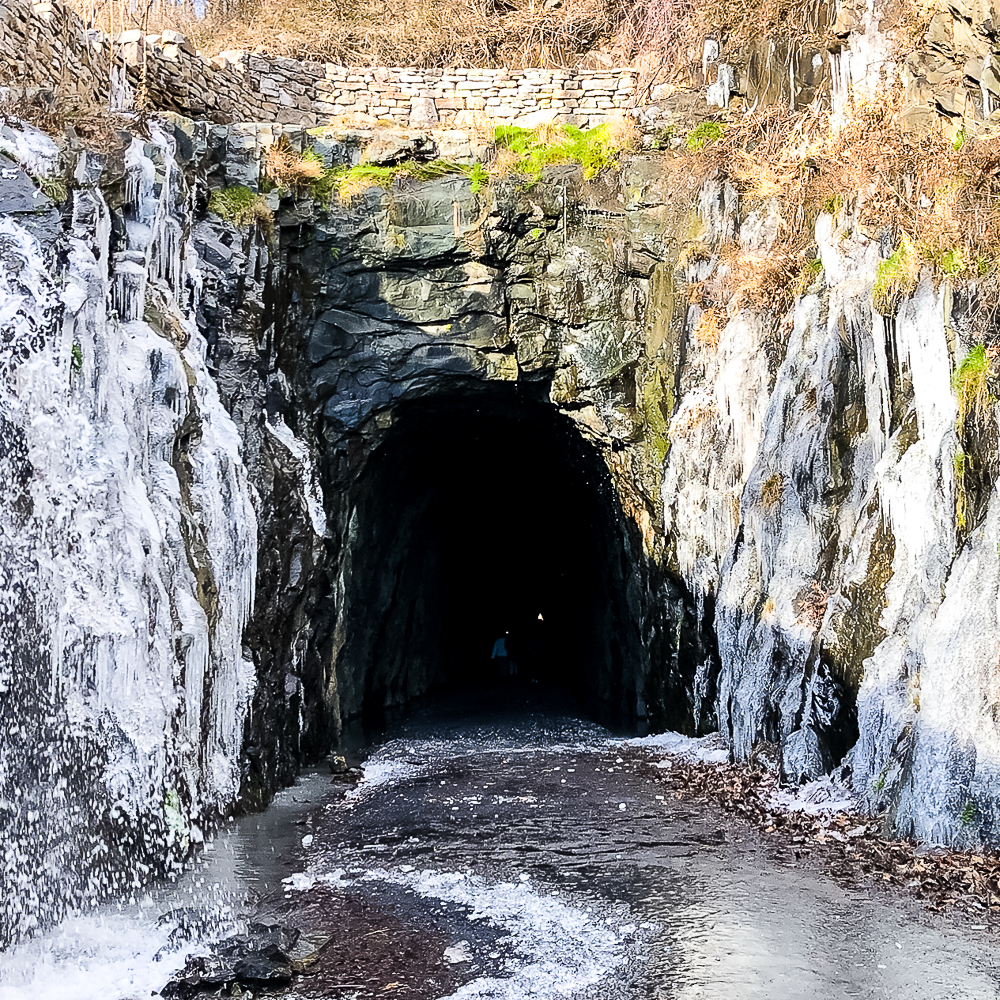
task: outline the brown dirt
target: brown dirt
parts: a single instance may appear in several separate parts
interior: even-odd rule
[[[295,979],[294,992],[305,998],[325,998],[348,996],[363,1000],[398,996],[413,1000],[431,1000],[451,993],[473,976],[468,965],[450,965],[444,961],[443,952],[453,942],[443,933],[413,924],[384,906],[353,892],[318,885],[307,891],[294,893],[292,899],[268,911],[281,923],[299,928],[305,935],[332,934],[331,941],[320,950],[318,961]]]

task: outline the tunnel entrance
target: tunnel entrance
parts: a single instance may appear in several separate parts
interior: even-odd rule
[[[343,598],[337,668],[341,717],[367,716],[371,722],[434,688],[498,683],[499,668],[490,657],[496,638],[506,632],[519,672],[517,684],[555,686],[577,698],[588,715],[619,725],[634,722],[640,710],[644,663],[639,624],[640,603],[627,524],[601,453],[582,436],[576,424],[541,395],[542,388],[502,382],[473,382],[398,403],[351,490],[341,581]]]

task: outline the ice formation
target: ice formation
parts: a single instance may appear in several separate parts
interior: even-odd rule
[[[255,516],[238,435],[205,365],[205,342],[191,318],[197,261],[176,215],[188,196],[168,136],[154,128],[150,142],[133,139],[125,157],[125,233],[111,241],[111,215],[98,185],[103,164],[89,153],[79,163],[69,232],[45,244],[12,217],[0,217],[0,458],[6,488],[0,502],[0,641],[9,653],[0,662],[0,717],[5,751],[0,760],[0,813],[5,832],[0,871],[0,940],[74,904],[95,901],[112,885],[127,891],[170,860],[172,850],[200,837],[199,823],[228,808],[237,793],[243,724],[254,682],[252,666],[244,660],[241,635],[253,602],[257,543]],[[28,129],[5,146],[36,170],[45,143]]]

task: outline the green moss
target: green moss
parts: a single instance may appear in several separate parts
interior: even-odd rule
[[[978,262],[970,263],[966,258],[964,250],[960,247],[954,247],[943,250],[921,246],[921,256],[935,267],[937,271],[951,278],[959,278],[974,275],[978,269]]]
[[[952,148],[956,151],[960,151],[971,137],[965,128],[961,128],[956,135],[956,136],[952,143]]]
[[[872,299],[875,309],[884,316],[894,316],[903,297],[910,294],[915,287],[919,263],[911,245],[905,239],[894,253],[878,263],[872,291]]]
[[[342,201],[349,201],[355,196],[372,187],[377,187],[387,190],[400,178],[407,177],[422,181],[432,180],[452,174],[463,174],[470,178],[473,193],[478,192],[485,182],[487,175],[482,165],[478,163],[471,165],[456,163],[441,158],[427,163],[410,161],[388,166],[362,163],[349,167],[337,167],[328,169],[311,184],[311,191],[314,197],[323,204],[329,204],[336,195]]]
[[[263,198],[244,186],[236,185],[212,192],[209,203],[209,209],[224,220],[238,226],[246,226],[257,225],[269,240],[273,238],[274,230],[273,216]]]
[[[655,134],[652,142],[653,148],[662,150],[670,148],[676,136],[676,128],[672,124],[658,130]]]
[[[35,177],[34,179],[41,191],[52,201],[58,204],[66,201],[69,193],[67,185],[63,179],[50,177]]]
[[[685,146],[689,151],[694,152],[702,150],[710,143],[720,141],[723,137],[723,128],[720,123],[712,121],[706,121],[700,123],[689,132],[685,139]]]
[[[477,194],[489,183],[489,175],[486,169],[482,163],[477,162],[469,169],[468,174],[471,184],[471,190],[473,194]]]
[[[825,199],[822,206],[823,212],[830,215],[835,215],[843,208],[844,202],[843,197],[838,194],[834,194]]]
[[[74,342],[71,351],[71,373],[77,375],[82,371],[83,361],[82,349],[79,343]]]
[[[664,404],[668,396],[664,386],[662,377],[658,371],[654,371],[643,387],[642,398],[643,411],[646,427],[646,439],[651,453],[661,465],[670,448],[668,429],[669,414],[664,412]]]
[[[938,263],[939,268],[947,275],[952,276],[958,276],[966,270],[967,266],[962,248],[954,248],[945,251],[940,255],[940,259]]]
[[[822,260],[818,258],[805,262],[796,277],[791,289],[791,293],[793,297],[798,297],[806,293],[812,286],[823,270]]]
[[[514,153],[518,157],[508,166],[511,172],[539,179],[544,166],[575,163],[582,166],[585,180],[592,178],[601,170],[613,164],[623,149],[613,137],[607,124],[583,131],[575,126],[564,125],[554,129],[555,141],[550,140],[550,129],[539,135],[539,130],[510,126],[500,126],[494,131],[497,147]]]
[[[956,367],[952,380],[958,401],[958,416],[957,427],[960,437],[964,431],[966,422],[970,415],[977,420],[985,419],[996,400],[989,387],[990,369],[990,359],[984,345],[981,343],[974,346]]]
[[[967,526],[967,498],[965,486],[965,477],[967,457],[963,451],[959,450],[955,455],[953,461],[955,480],[956,499],[955,516],[957,528],[963,529]]]
[[[968,826],[974,823],[978,817],[978,808],[975,802],[970,801],[965,803],[959,816],[959,820],[963,826]]]

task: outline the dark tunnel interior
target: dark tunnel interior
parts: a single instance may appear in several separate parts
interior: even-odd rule
[[[424,693],[447,686],[513,684],[542,689],[555,687],[577,698],[585,712],[603,721],[626,725],[634,719],[641,663],[638,590],[631,564],[627,526],[604,461],[569,418],[516,383],[477,383],[399,403],[392,412],[392,423],[371,454],[353,489],[344,567],[343,640],[337,669],[342,717],[366,716],[372,721]],[[504,682],[491,655],[495,640],[505,633],[518,678]]]

